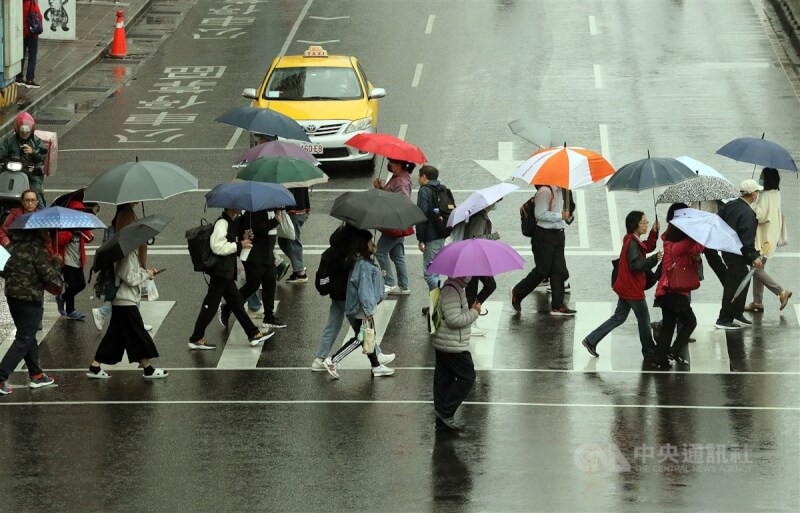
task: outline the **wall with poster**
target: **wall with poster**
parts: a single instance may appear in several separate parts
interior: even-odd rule
[[[74,40],[76,37],[76,0],[39,0],[39,6],[43,15],[43,27],[44,31],[39,37],[46,40]]]

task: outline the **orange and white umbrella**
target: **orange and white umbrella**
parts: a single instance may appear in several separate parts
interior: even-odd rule
[[[560,187],[564,189],[575,189],[592,184],[613,174],[615,170],[611,164],[598,153],[579,147],[563,147],[544,148],[536,152],[513,172],[512,177],[520,179],[532,185],[551,185]]]

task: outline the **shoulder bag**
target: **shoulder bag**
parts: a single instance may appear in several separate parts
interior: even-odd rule
[[[700,280],[694,265],[687,267],[678,265],[672,253],[672,249],[670,246],[670,255],[672,264],[668,271],[667,280],[667,288],[672,292],[679,293],[688,292],[700,288]]]

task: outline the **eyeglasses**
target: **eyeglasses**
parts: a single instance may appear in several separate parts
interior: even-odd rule
[[[22,202],[28,203],[29,202],[37,202],[37,198],[25,198],[27,199],[23,199]]]

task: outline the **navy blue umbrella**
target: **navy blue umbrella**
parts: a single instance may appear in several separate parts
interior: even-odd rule
[[[763,166],[792,171],[798,171],[796,164],[794,160],[786,149],[774,142],[764,139],[764,132],[760,138],[750,137],[743,137],[732,140],[717,151],[717,154],[728,157],[734,160]]]
[[[249,106],[242,106],[229,110],[214,120],[218,122],[242,128],[251,132],[308,142],[311,142],[303,127],[290,117],[275,111],[268,109]]]
[[[296,203],[293,195],[282,185],[270,183],[246,181],[221,184],[215,187],[206,194],[206,205],[210,207],[239,209],[253,212],[263,210],[294,206]]]
[[[10,229],[60,229],[65,230],[106,228],[105,224],[93,214],[73,209],[56,206],[40,210],[17,217],[10,225]]]

